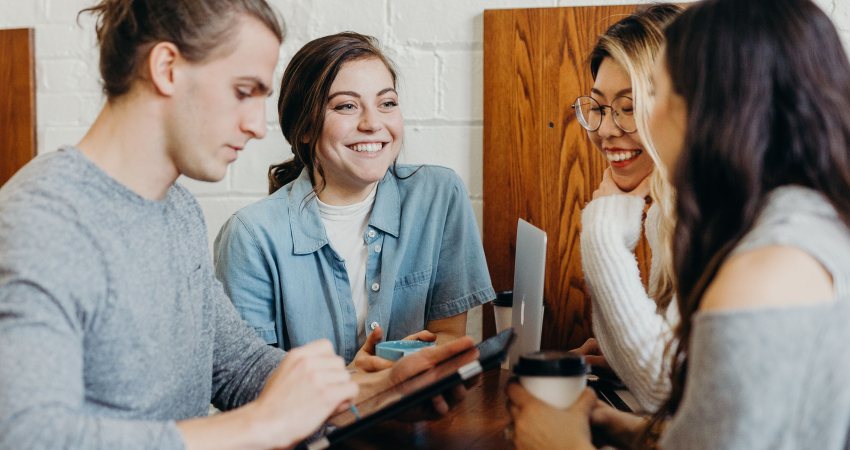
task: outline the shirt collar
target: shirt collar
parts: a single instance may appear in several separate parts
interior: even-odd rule
[[[293,252],[300,255],[313,253],[329,243],[321,218],[318,207],[318,203],[311,198],[313,187],[308,173],[305,168],[293,183],[288,195],[289,218],[293,244]],[[388,170],[383,179],[379,182],[374,205],[370,218],[369,225],[397,238],[399,233],[401,209],[398,182],[391,170]]]
[[[375,202],[370,220],[369,225],[393,236],[397,238],[399,234],[401,211],[401,204],[398,181],[392,170],[388,170],[384,177],[378,184]]]

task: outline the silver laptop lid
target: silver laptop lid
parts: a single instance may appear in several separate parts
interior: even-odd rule
[[[512,326],[516,334],[516,340],[509,354],[511,367],[517,362],[519,355],[540,350],[540,346],[543,316],[543,295],[547,237],[545,232],[522,219],[518,219],[513,294],[512,317]]]

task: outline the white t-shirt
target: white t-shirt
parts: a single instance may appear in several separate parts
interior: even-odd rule
[[[365,236],[377,189],[373,188],[367,198],[360,202],[350,205],[340,206],[328,205],[317,199],[320,215],[332,248],[343,258],[348,276],[351,289],[351,294],[357,318],[357,338],[360,346],[366,340],[365,323],[368,310],[368,297],[365,278],[368,253]]]

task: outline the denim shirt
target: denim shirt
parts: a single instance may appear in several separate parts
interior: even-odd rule
[[[365,324],[367,334],[379,324],[383,329],[385,340],[397,340],[423,329],[428,321],[454,316],[495,298],[481,241],[466,190],[459,178],[452,170],[440,167],[398,165],[396,171],[401,180],[388,171],[378,185],[375,201],[364,239],[369,249],[366,269],[368,300],[368,313]],[[330,339],[338,353],[350,363],[359,348],[357,340],[357,320],[345,263],[329,243],[315,199],[311,197],[312,185],[306,169],[299,177],[268,197],[237,212],[223,227],[215,241],[216,273],[243,319],[268,343],[288,349],[322,338]]]

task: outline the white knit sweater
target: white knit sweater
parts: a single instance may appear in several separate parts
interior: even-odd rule
[[[582,212],[581,255],[585,279],[590,290],[593,308],[592,320],[594,333],[607,362],[629,389],[645,411],[655,411],[668,396],[670,391],[669,364],[663,357],[667,343],[672,337],[672,329],[680,321],[675,299],[663,314],[658,312],[656,302],[649,297],[642,283],[634,250],[640,237],[644,204],[643,198],[627,195],[612,195],[598,198],[590,202]],[[658,207],[653,206],[648,210],[645,231],[653,255],[660,255],[660,244],[657,232],[659,217]],[[659,277],[659,268],[654,259],[650,272],[650,286]]]

